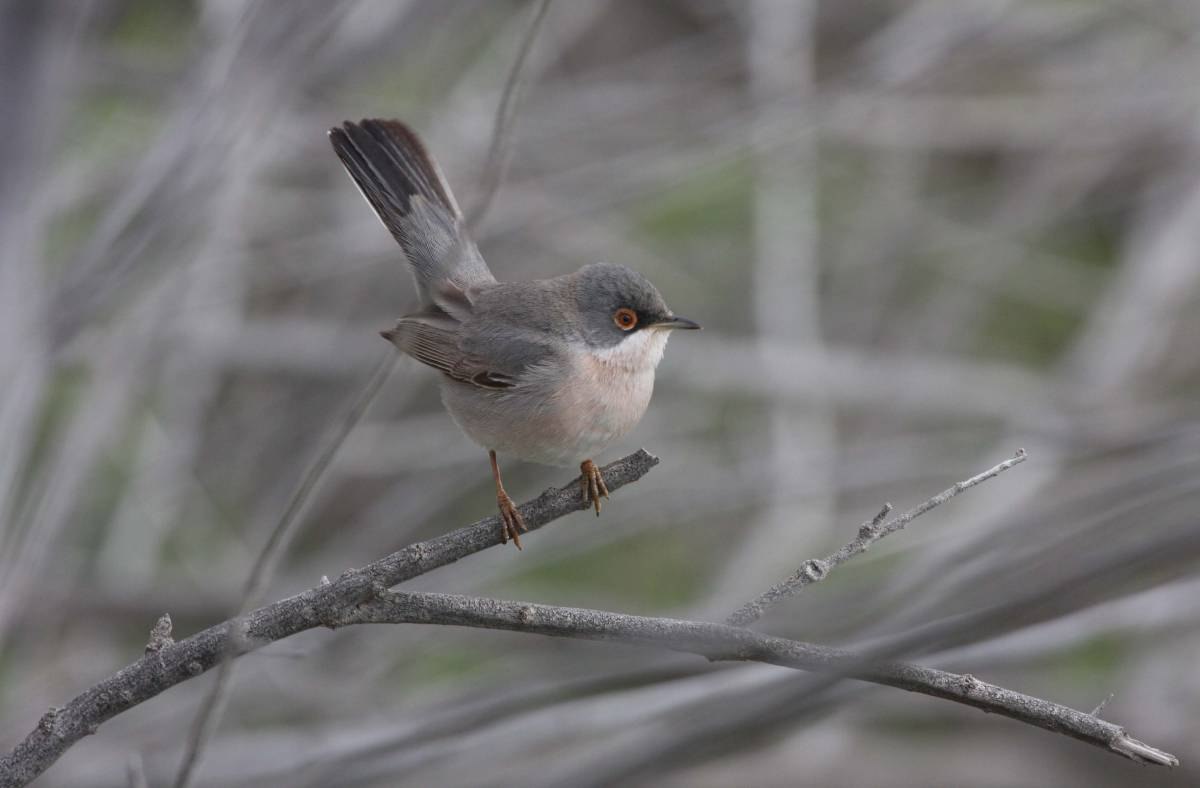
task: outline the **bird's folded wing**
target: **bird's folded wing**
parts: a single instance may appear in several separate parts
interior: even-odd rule
[[[507,337],[500,345],[505,351],[499,354],[479,352],[479,342],[473,342],[470,350],[464,349],[461,332],[461,324],[442,315],[410,315],[399,320],[394,329],[384,332],[384,336],[403,352],[457,380],[488,389],[507,389],[519,385],[529,368],[545,361],[552,355],[552,351],[542,343],[513,336]]]

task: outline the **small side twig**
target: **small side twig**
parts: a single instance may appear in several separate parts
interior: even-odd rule
[[[857,537],[824,559],[810,559],[794,574],[736,610],[725,621],[732,626],[746,626],[758,620],[769,607],[785,599],[795,596],[808,586],[824,579],[830,571],[853,557],[866,551],[873,543],[894,532],[902,529],[914,519],[965,491],[994,477],[1025,460],[1028,454],[1020,448],[1013,457],[979,474],[958,483],[894,518],[884,522],[892,507],[888,504],[870,521],[860,526]]]

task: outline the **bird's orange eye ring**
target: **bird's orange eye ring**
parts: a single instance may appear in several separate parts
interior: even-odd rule
[[[638,317],[635,311],[624,307],[617,310],[613,316],[614,323],[623,331],[629,331],[636,327],[638,321]]]

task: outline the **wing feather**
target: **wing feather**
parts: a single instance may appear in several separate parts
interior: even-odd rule
[[[539,348],[530,350],[527,363],[505,364],[463,351],[460,332],[461,324],[443,315],[422,314],[401,318],[393,329],[383,332],[383,336],[402,351],[425,364],[440,371],[453,379],[487,389],[499,390],[511,388],[519,384],[523,372],[546,355]]]

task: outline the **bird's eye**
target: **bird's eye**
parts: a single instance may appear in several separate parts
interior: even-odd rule
[[[631,309],[622,307],[613,314],[614,323],[623,331],[630,331],[637,325],[638,319],[637,314]]]

